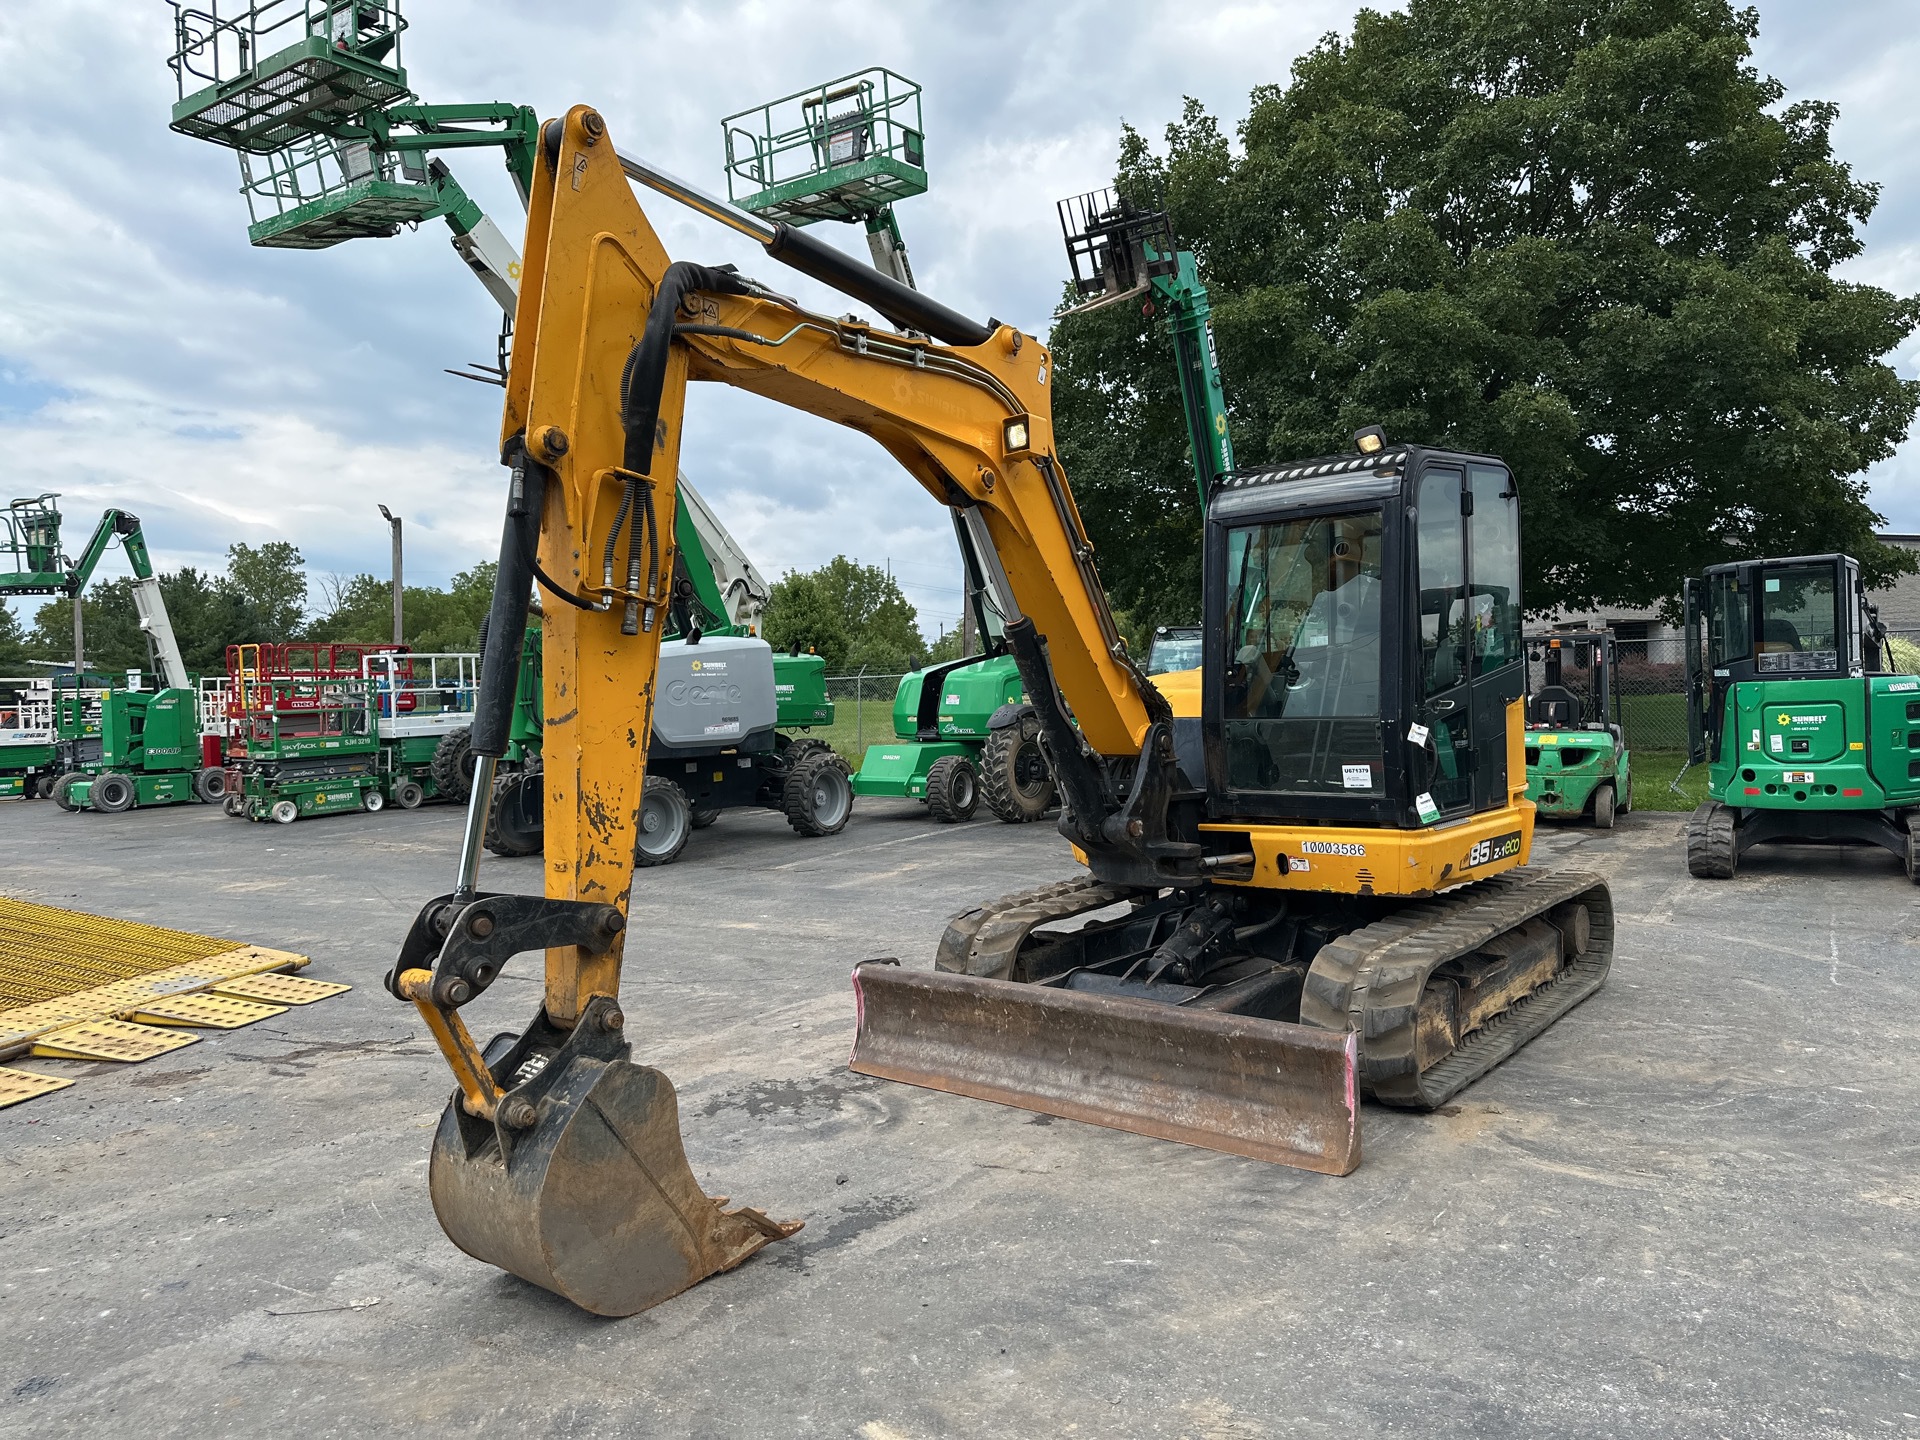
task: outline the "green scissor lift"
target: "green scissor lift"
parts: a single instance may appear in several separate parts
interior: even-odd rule
[[[1607,628],[1562,627],[1526,637],[1527,677],[1525,756],[1529,795],[1541,817],[1557,819],[1590,819],[1597,828],[1612,828],[1617,813],[1632,809],[1633,782],[1619,693],[1615,680],[1617,653],[1614,634]]]
[[[1691,760],[1709,765],[1709,801],[1694,812],[1687,826],[1688,870],[1697,877],[1732,879],[1745,852],[1762,843],[1862,843],[1884,847],[1902,858],[1909,879],[1920,884],[1920,676],[1890,672],[1885,635],[1865,597],[1856,560],[1843,554],[1741,561],[1710,568],[1685,590]]]

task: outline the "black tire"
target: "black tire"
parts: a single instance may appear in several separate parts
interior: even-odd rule
[[[404,778],[393,787],[393,801],[402,810],[411,810],[417,808],[424,800],[424,790],[417,782]]]
[[[1016,723],[991,732],[981,756],[980,769],[984,798],[994,814],[1006,823],[1029,823],[1041,819],[1055,802],[1055,785],[1038,739],[1039,724],[1035,716],[1025,715]]]
[[[1710,801],[1698,808],[1688,820],[1686,835],[1688,872],[1696,878],[1731,879],[1735,875],[1738,859],[1735,844],[1735,811],[1720,803]]]
[[[697,830],[706,828],[715,823],[722,813],[721,807],[703,807],[695,806],[692,811],[691,818],[692,827]]]
[[[71,813],[77,808],[70,798],[70,790],[72,785],[84,777],[80,772],[72,772],[59,777],[54,781],[50,796],[58,808]]]
[[[90,807],[105,813],[120,813],[132,808],[137,798],[137,791],[133,781],[126,776],[113,771],[94,778],[89,795]]]
[[[430,769],[437,793],[463,804],[470,798],[476,759],[472,751],[470,727],[444,735],[436,747]]]
[[[838,755],[828,750],[805,755],[790,771],[783,792],[783,808],[791,828],[803,836],[816,837],[834,834],[844,828],[852,812],[853,798],[849,768]]]
[[[196,773],[193,786],[196,797],[204,803],[214,804],[224,798],[226,791],[226,774],[223,768],[208,767],[202,769]]]
[[[223,799],[223,811],[229,818],[245,819],[249,818],[249,805],[246,795],[239,793],[229,793]]]
[[[793,739],[782,734],[776,736],[776,748],[791,768],[811,753],[832,753],[832,747],[823,740],[811,737]]]
[[[508,857],[523,857],[542,853],[544,846],[544,791],[541,771],[533,770],[509,774],[496,783],[484,842],[489,852]]]
[[[1911,882],[1920,885],[1920,812],[1909,812],[1905,862],[1906,873]]]
[[[648,775],[645,780],[636,838],[635,863],[637,868],[653,867],[672,863],[685,847],[692,830],[692,806],[682,788],[670,779]]]
[[[25,789],[26,798],[37,799],[44,799],[50,796],[57,777],[50,774],[43,774],[30,778]]]
[[[942,757],[929,768],[926,787],[926,802],[933,818],[942,823],[966,822],[975,813],[980,793],[978,774],[969,758],[958,755]]]
[[[1593,823],[1597,829],[1611,830],[1614,826],[1616,813],[1616,792],[1613,784],[1604,784],[1597,787],[1593,796]]]

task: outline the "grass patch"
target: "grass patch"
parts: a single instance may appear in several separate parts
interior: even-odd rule
[[[1643,751],[1636,749],[1631,752],[1635,810],[1689,812],[1707,800],[1708,769],[1704,764],[1685,768],[1686,756],[1682,751]],[[1680,793],[1676,793],[1671,787],[1676,778],[1679,782]]]
[[[890,691],[884,698],[868,698],[857,705],[854,700],[835,698],[835,719],[831,725],[817,725],[807,728],[783,726],[781,732],[797,738],[803,736],[825,740],[857,771],[866,747],[893,739],[892,716],[892,695]]]
[[[1628,695],[1621,695],[1622,720],[1628,744],[1636,749],[1643,745],[1651,751],[1683,751],[1688,739],[1686,696],[1679,694]]]

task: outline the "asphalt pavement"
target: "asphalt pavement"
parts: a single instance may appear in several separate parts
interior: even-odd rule
[[[636,889],[624,1001],[637,1054],[677,1083],[688,1156],[705,1188],[807,1226],[732,1272],[627,1321],[597,1319],[458,1252],[437,1228],[425,1187],[427,1148],[451,1080],[413,1012],[378,985],[421,901],[449,887],[461,816],[445,807],[255,827],[198,805],[106,816],[0,801],[0,893],[309,953],[311,976],[352,982],[354,991],[131,1067],[32,1060],[79,1083],[0,1114],[0,1435],[454,1435],[710,1437],[1183,1436],[1920,1436],[1919,893],[1883,852],[1780,847],[1751,853],[1732,883],[1687,878],[1677,813],[1625,816],[1615,832],[1547,831],[1538,856],[1608,875],[1621,923],[1606,989],[1438,1115],[1366,1109],[1362,1168],[1330,1178],[850,1075],[850,967],[878,955],[926,966],[948,917],[975,901],[1075,872],[1053,826],[934,825],[910,802],[864,801],[842,835],[802,840],[774,814],[730,812]],[[467,1014],[476,1034],[521,1026],[539,1003],[538,957],[524,957]],[[490,861],[488,888],[537,890],[540,860]]]

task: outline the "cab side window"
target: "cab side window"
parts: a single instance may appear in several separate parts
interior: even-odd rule
[[[1419,585],[1419,632],[1422,696],[1429,697],[1450,689],[1467,679],[1470,621],[1466,601],[1465,553],[1462,534],[1461,473],[1457,469],[1434,467],[1419,479],[1416,496]]]
[[[1522,626],[1519,509],[1517,493],[1504,469],[1473,464],[1468,473],[1470,578],[1471,642],[1475,674],[1484,674],[1520,659]]]

